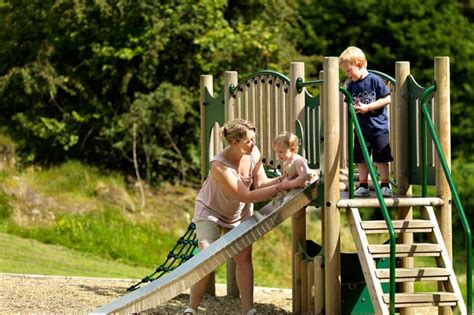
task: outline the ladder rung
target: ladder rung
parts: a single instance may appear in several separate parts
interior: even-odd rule
[[[395,233],[427,233],[432,232],[433,226],[432,222],[428,220],[418,220],[393,220],[392,223]],[[367,234],[383,233],[387,233],[388,231],[386,222],[382,220],[378,220],[374,221],[361,221],[362,230],[363,228]]]
[[[431,292],[427,293],[422,292],[418,293],[399,293],[395,294],[395,307],[399,308],[404,307],[436,306],[454,306],[458,303],[458,299],[454,293],[446,292]],[[384,303],[389,304],[389,294],[384,294],[383,299]]]
[[[436,244],[426,243],[417,243],[415,244],[396,244],[396,257],[419,257],[421,256],[436,257],[440,256],[441,252],[440,246]],[[390,244],[377,244],[375,245],[369,245],[368,250],[372,255],[373,258],[381,258],[390,256]]]
[[[396,282],[402,282],[425,281],[448,281],[450,274],[445,268],[427,267],[429,268],[395,268],[395,274]],[[381,282],[389,282],[390,269],[383,268],[385,269],[377,269],[376,274],[380,281]]]

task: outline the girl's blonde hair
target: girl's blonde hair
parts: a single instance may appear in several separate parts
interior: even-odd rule
[[[238,141],[247,135],[248,130],[257,131],[253,123],[249,121],[240,118],[236,119],[226,122],[221,129],[221,137],[229,143],[233,140],[237,140]]]
[[[356,65],[358,62],[362,63],[364,67],[367,67],[368,63],[364,53],[363,52],[360,48],[353,46],[349,46],[342,52],[339,58],[339,63],[342,64]]]
[[[289,148],[294,150],[297,151],[299,146],[299,141],[297,136],[291,132],[286,131],[282,131],[275,139],[274,138],[273,145],[284,145]]]

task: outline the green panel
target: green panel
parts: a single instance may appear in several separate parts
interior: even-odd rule
[[[205,106],[205,128],[204,132],[205,142],[205,148],[200,148],[205,151],[205,161],[206,161],[204,178],[207,174],[209,170],[209,163],[210,155],[209,157],[210,145],[210,139],[213,125],[217,122],[221,127],[224,123],[225,119],[224,90],[218,96],[214,98],[209,92],[206,87],[205,92],[205,100],[203,105]]]
[[[361,265],[357,253],[341,253],[341,314],[351,314],[355,315],[374,314],[374,310],[369,292],[366,285]],[[298,244],[299,251],[303,252],[305,259],[311,259],[318,255],[325,257],[324,256],[324,248],[320,245],[311,240],[306,240],[306,250],[303,250],[301,244]],[[390,259],[376,259],[376,269],[389,268],[390,266]],[[382,290],[385,294],[389,292],[389,283],[382,283]]]
[[[355,315],[370,314],[374,314],[374,310],[369,292],[367,287],[365,281],[358,257],[357,253],[342,253],[341,258],[341,277],[342,281],[341,290],[341,295],[342,299],[341,306],[342,314],[351,314]],[[376,263],[377,268],[389,268],[389,259],[379,259]],[[389,293],[389,283],[382,283],[382,289],[384,293]]]
[[[304,133],[303,127],[300,121],[297,119],[295,122],[295,131],[297,138],[298,136],[299,141],[301,144],[298,150],[298,154],[300,154],[301,156],[303,149],[303,143],[307,142],[306,141],[306,138],[303,133]]]
[[[408,95],[408,135],[409,169],[410,184],[421,185],[422,183],[422,176],[421,153],[421,146],[417,141],[419,130],[421,116],[422,114],[417,105],[417,103],[421,103],[423,96],[423,94],[426,89],[418,85],[412,76],[409,76],[407,83]],[[428,185],[435,185],[435,168],[433,164],[428,164]],[[433,151],[432,139],[430,135],[428,135],[428,152]],[[419,160],[418,162],[417,156],[419,156]],[[417,148],[418,145],[420,149]]]
[[[304,115],[306,130],[304,130],[304,141],[303,145],[306,153],[306,157],[308,164],[311,169],[318,169],[321,167],[320,162],[320,143],[321,139],[320,108],[320,94],[314,97],[305,90],[305,98]]]

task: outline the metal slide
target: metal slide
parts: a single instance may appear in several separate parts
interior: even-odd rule
[[[173,271],[160,278],[101,307],[94,310],[89,314],[123,314],[138,313],[155,307],[177,296],[213,271],[243,249],[253,243],[286,219],[315,200],[318,194],[319,177],[315,176],[305,188],[292,191],[288,194],[280,205],[274,205],[270,202],[258,212],[265,215],[258,221],[252,216],[224,235],[218,240]]]

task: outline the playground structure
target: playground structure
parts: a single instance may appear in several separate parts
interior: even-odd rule
[[[449,57],[435,57],[435,87],[421,88],[411,76],[409,62],[397,62],[395,66],[395,78],[379,73],[391,87],[393,102],[390,106],[391,141],[395,160],[391,165],[391,173],[397,186],[397,196],[382,199],[374,168],[368,163],[374,191],[371,197],[354,199],[354,172],[352,160],[353,130],[362,137],[352,105],[352,98],[340,84],[338,57],[325,57],[320,80],[304,81],[304,63],[292,62],[290,68],[290,77],[271,71],[256,72],[239,82],[237,71],[225,72],[225,81],[222,93],[214,98],[212,76],[201,75],[201,118],[202,176],[207,175],[210,158],[224,148],[217,132],[225,121],[239,117],[253,121],[257,127],[258,141],[264,163],[268,169],[276,169],[278,165],[271,146],[272,140],[280,131],[289,130],[295,132],[301,139],[301,153],[318,175],[306,189],[295,191],[291,198],[275,209],[269,204],[261,210],[269,215],[259,222],[252,217],[169,274],[94,311],[93,314],[139,312],[151,308],[172,298],[210,273],[223,263],[228,262],[227,286],[229,295],[238,296],[232,257],[237,251],[252,243],[291,215],[292,233],[292,245],[293,313],[298,314],[361,314],[366,313],[393,314],[397,308],[401,314],[413,314],[416,309],[428,306],[437,306],[440,314],[450,314],[452,309],[462,314],[472,313],[472,241],[469,227],[450,175]],[[356,297],[350,307],[346,304],[355,295],[345,288],[341,274],[341,254],[340,247],[341,209],[346,212],[357,249],[357,255],[363,275],[367,297]],[[456,207],[465,230],[466,244],[467,303],[465,305],[452,265],[452,202]],[[306,238],[306,207],[310,204],[321,207],[323,250],[312,253]],[[385,220],[369,221],[362,220],[360,208],[379,207]],[[436,282],[438,289],[433,292],[416,292],[414,282]],[[366,234],[389,234],[389,244],[370,244]],[[433,257],[435,267],[418,266],[415,260],[419,257]],[[311,85],[320,86],[320,93],[314,97],[304,88]],[[412,197],[412,185],[422,185],[422,196]],[[428,197],[427,185],[436,185],[437,197]],[[397,208],[396,215],[396,219],[391,218],[387,208]],[[347,107],[342,101],[344,96],[349,101]],[[430,134],[425,133],[427,123]],[[434,114],[434,125],[430,118]]]

